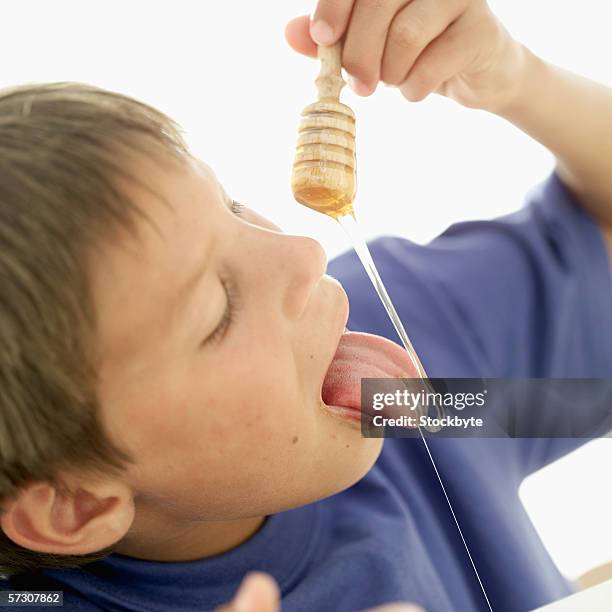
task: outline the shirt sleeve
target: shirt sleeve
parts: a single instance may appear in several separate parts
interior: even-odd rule
[[[612,371],[612,283],[608,256],[600,229],[561,181],[555,172],[529,193],[524,206],[516,212],[493,220],[456,223],[427,245],[417,245],[403,238],[387,236],[372,241],[369,246],[382,278],[428,375],[434,378],[610,378]],[[351,250],[330,262],[328,272],[342,283],[350,299],[349,329],[380,334],[400,342],[355,254]],[[586,439],[524,439],[517,446],[524,476],[578,446]]]

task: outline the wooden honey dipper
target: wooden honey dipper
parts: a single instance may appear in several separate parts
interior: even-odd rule
[[[425,388],[430,392],[436,392],[428,381],[426,372],[409,338],[379,275],[366,243],[358,230],[353,204],[356,190],[355,115],[349,107],[339,102],[339,94],[345,83],[341,75],[341,62],[342,42],[329,46],[318,46],[318,57],[321,62],[321,69],[315,82],[318,90],[318,101],[303,109],[291,180],[292,191],[296,200],[307,207],[336,219],[351,238],[354,247],[392,322],[418,376],[425,381]],[[443,416],[440,406],[435,405],[438,416]],[[438,431],[441,427],[433,428],[427,426],[428,431]]]
[[[312,209],[337,219],[353,212],[352,204],[356,193],[355,115],[349,107],[339,102],[340,92],[345,83],[341,75],[341,60],[342,42],[329,46],[318,46],[318,57],[321,62],[320,72],[315,82],[318,92],[318,101],[303,109],[291,181],[292,192],[298,202]]]

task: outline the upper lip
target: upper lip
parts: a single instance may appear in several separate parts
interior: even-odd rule
[[[341,338],[346,329],[346,325],[348,321],[349,313],[349,308],[348,297],[340,285],[341,307],[341,315],[338,328],[338,332],[334,350],[334,356],[336,351],[339,344]],[[332,357],[333,360],[333,354]],[[331,358],[330,361],[331,364]]]
[[[348,298],[340,285],[341,301],[342,308],[337,330],[336,339],[333,345],[333,351],[329,357],[326,364],[321,381],[320,391],[322,392],[322,386],[330,366],[333,360],[339,345],[341,339],[346,329],[346,325],[348,321],[349,313],[349,307]]]

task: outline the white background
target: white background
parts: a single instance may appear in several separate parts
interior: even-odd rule
[[[322,241],[330,257],[348,248],[343,232],[334,222],[294,203],[289,184],[300,110],[315,99],[316,61],[294,54],[284,42],[283,27],[291,17],[311,12],[315,4],[309,0],[255,1],[116,1],[21,0],[2,5],[0,86],[39,81],[70,80],[82,81],[132,95],[173,116],[184,128],[193,151],[211,165],[232,197],[250,205],[279,224],[286,232],[308,234]],[[547,151],[505,121],[480,111],[468,110],[435,95],[420,103],[408,103],[396,90],[381,86],[371,98],[358,98],[346,86],[341,97],[357,115],[358,196],[354,205],[367,237],[393,233],[424,243],[456,220],[496,217],[519,207],[527,190],[552,170],[553,158]],[[522,491],[523,498],[557,564],[570,577],[612,557],[612,547],[597,532],[609,534],[612,503],[608,489],[612,450],[610,440],[601,440],[595,453],[585,449],[533,477]],[[612,39],[609,35],[610,7],[600,0],[496,0],[489,3],[511,32],[538,54],[558,64],[612,86]],[[575,521],[581,516],[591,530],[578,531]],[[574,521],[559,522],[559,507]],[[597,519],[593,507],[606,508]]]

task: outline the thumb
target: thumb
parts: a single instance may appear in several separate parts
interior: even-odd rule
[[[235,596],[231,602],[225,606],[217,608],[217,612],[280,612],[280,594],[279,589],[274,579],[269,575],[262,572],[250,572],[243,580]]]
[[[292,19],[287,25],[285,29],[285,38],[292,49],[306,56],[316,58],[317,56],[317,46],[310,34],[310,19],[308,15],[305,15]]]

